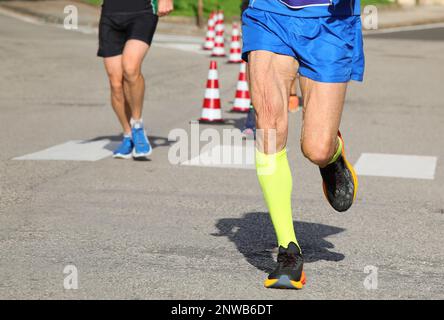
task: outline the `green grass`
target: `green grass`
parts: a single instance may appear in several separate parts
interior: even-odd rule
[[[241,0],[204,0],[204,15],[208,16],[211,11],[219,8],[223,10],[226,17],[231,17],[240,16],[240,10]],[[197,0],[175,0],[175,10],[172,15],[185,16],[197,16]]]
[[[220,8],[224,10],[225,16],[229,17],[240,16],[240,8],[241,0],[204,0],[204,13],[207,17],[211,11],[215,9]],[[197,16],[197,0],[175,0],[175,10],[172,14],[176,16]],[[84,2],[96,5],[100,5],[102,2],[102,0],[83,0]]]
[[[102,3],[102,0],[83,0],[83,2],[89,3],[91,4],[98,5]]]
[[[361,6],[370,5],[376,5],[376,6],[380,5],[384,5],[393,4],[394,2],[395,1],[385,0],[361,0]]]
[[[215,9],[220,8],[224,10],[225,15],[227,18],[238,17],[240,14],[240,10],[241,0],[204,0],[204,13],[207,17],[211,11]],[[175,10],[171,15],[180,16],[197,16],[197,0],[175,0]],[[394,3],[390,0],[361,0],[361,5],[367,5],[371,4],[376,5],[384,5]],[[101,4],[102,0],[82,0],[88,3],[97,5]]]

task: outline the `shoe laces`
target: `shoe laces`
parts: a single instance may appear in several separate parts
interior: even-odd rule
[[[126,137],[124,137],[118,146],[119,149],[123,148],[129,145],[131,141],[132,140]]]
[[[143,128],[134,128],[134,132],[133,136],[134,142],[135,144],[139,144],[143,138],[142,138],[145,133]]]

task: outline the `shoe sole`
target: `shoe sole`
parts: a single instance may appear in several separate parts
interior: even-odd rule
[[[306,283],[306,277],[305,272],[302,272],[301,278],[300,281],[296,281],[290,280],[288,276],[284,275],[280,277],[277,279],[266,279],[264,283],[265,288],[284,289],[294,289],[299,290],[303,288]]]
[[[355,201],[357,193],[358,187],[358,179],[355,171],[353,167],[348,161],[346,157],[344,141],[340,132],[338,132],[338,136],[340,140],[341,138],[343,148],[342,151],[342,156],[345,164],[347,168],[350,172],[352,176],[354,186],[354,190],[352,204]],[[323,181],[322,183],[324,195],[327,201],[330,203],[328,199],[327,192],[327,188],[325,182]]]
[[[132,158],[132,154],[131,153],[127,155],[121,154],[117,154],[113,155],[113,158],[116,159],[122,159],[126,160]]]
[[[146,153],[137,153],[133,152],[132,157],[135,159],[141,159],[146,158],[152,154],[152,149],[150,152]]]

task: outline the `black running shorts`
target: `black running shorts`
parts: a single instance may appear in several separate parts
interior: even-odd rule
[[[134,39],[144,41],[150,46],[158,23],[158,16],[148,10],[139,12],[129,13],[124,12],[120,13],[102,13],[99,26],[99,45],[98,56],[106,58],[121,55],[123,51],[126,42],[131,39]]]

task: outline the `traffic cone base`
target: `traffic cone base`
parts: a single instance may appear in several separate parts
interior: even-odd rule
[[[230,112],[235,113],[248,113],[249,111],[249,109],[248,108],[234,107],[230,110]]]
[[[226,122],[223,120],[214,120],[202,118],[198,120],[199,123],[204,124],[223,124]]]
[[[199,118],[199,122],[205,122],[209,123],[214,122],[224,122],[224,121],[221,116],[221,109],[216,109],[204,108],[202,111],[202,115],[200,119]]]

